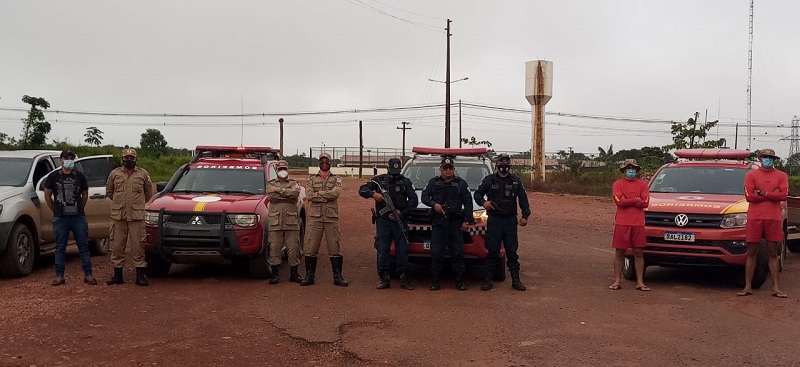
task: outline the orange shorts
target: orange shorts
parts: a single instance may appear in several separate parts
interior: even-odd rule
[[[764,239],[770,242],[781,242],[784,238],[783,228],[781,220],[773,220],[753,219],[747,221],[746,228],[746,243],[757,243]]]
[[[612,242],[612,247],[616,249],[641,248],[646,247],[646,239],[644,226],[615,225]]]

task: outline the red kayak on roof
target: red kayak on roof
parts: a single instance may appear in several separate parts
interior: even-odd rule
[[[419,154],[446,155],[461,156],[486,154],[488,149],[484,147],[480,148],[440,148],[418,147],[413,147],[412,152]]]

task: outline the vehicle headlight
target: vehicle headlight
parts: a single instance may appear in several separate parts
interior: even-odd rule
[[[731,228],[744,227],[747,222],[747,213],[739,213],[737,214],[728,214],[723,216],[720,226],[723,228]]]
[[[486,210],[475,210],[477,211],[473,211],[473,217],[476,223],[479,223],[486,222],[488,218],[488,215],[486,214]]]
[[[236,225],[243,227],[251,227],[255,226],[258,222],[259,218],[257,214],[229,214],[229,218],[231,222],[232,222]]]
[[[157,225],[158,223],[159,216],[159,212],[147,211],[146,210],[145,217],[145,223],[148,225]]]

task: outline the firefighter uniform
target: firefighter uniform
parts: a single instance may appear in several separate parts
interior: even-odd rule
[[[391,243],[394,241],[395,245],[396,268],[401,280],[401,287],[405,289],[414,289],[407,277],[409,245],[403,233],[407,231],[407,216],[418,206],[418,199],[411,180],[400,174],[401,168],[401,159],[393,158],[388,161],[388,174],[377,175],[359,188],[359,195],[367,199],[375,198],[376,194],[381,195],[381,201],[376,200],[375,205],[376,242],[378,275],[382,279],[376,288],[383,289],[390,287]],[[397,214],[388,209],[386,202],[381,193],[381,188],[386,191],[396,210],[400,212],[400,217],[403,227],[401,227],[395,219],[389,217]]]
[[[300,263],[300,231],[299,214],[297,202],[301,189],[296,181],[288,178],[288,163],[284,161],[279,161],[276,166],[279,177],[269,181],[269,185],[266,191],[269,199],[268,222],[268,232],[271,272],[270,283],[277,284],[279,280],[278,273],[278,267],[282,261],[281,250],[285,246],[287,250],[287,260],[290,266],[290,282],[301,282],[297,269]]]
[[[348,283],[342,277],[343,258],[340,252],[340,232],[338,224],[339,215],[337,201],[340,195],[342,186],[341,178],[330,172],[331,158],[327,153],[322,153],[319,158],[320,172],[309,177],[306,183],[306,189],[308,205],[308,214],[307,237],[305,248],[306,276],[300,284],[304,286],[314,284],[317,261],[317,255],[324,235],[326,241],[334,278],[334,284],[347,287]]]
[[[114,275],[108,284],[123,284],[122,271],[126,255],[126,244],[130,249],[137,275],[137,285],[147,285],[144,276],[146,265],[144,254],[143,242],[145,235],[145,204],[152,198],[153,194],[151,179],[147,171],[135,165],[137,152],[133,149],[127,148],[122,150],[123,162],[123,167],[116,168],[109,175],[106,186],[106,195],[111,201],[111,217],[113,221],[110,231],[110,239],[112,244],[111,263],[114,269]]]
[[[439,277],[443,269],[443,262],[446,248],[450,248],[453,271],[456,275],[456,287],[460,290],[466,290],[464,279],[465,266],[463,258],[464,254],[463,232],[462,225],[475,222],[472,214],[473,208],[473,201],[466,181],[457,176],[447,180],[441,176],[437,176],[429,180],[422,192],[422,202],[433,209],[436,204],[443,206],[444,214],[433,211],[431,243],[431,268],[432,278],[430,290],[440,290]],[[441,163],[440,169],[454,170],[453,158],[444,158]]]
[[[487,224],[486,245],[488,252],[486,263],[487,273],[482,290],[492,289],[493,277],[502,243],[505,248],[508,269],[512,277],[512,286],[518,290],[526,290],[519,278],[520,267],[517,254],[518,246],[518,202],[525,224],[531,213],[526,191],[520,178],[510,173],[510,158],[506,153],[499,155],[497,162],[497,172],[485,177],[474,194],[475,202],[482,206],[489,200],[491,206],[487,211],[488,219]]]

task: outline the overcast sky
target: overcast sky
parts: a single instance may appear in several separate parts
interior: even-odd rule
[[[445,103],[444,85],[427,79],[445,80],[445,18],[452,19],[452,79],[469,78],[452,84],[452,101],[530,109],[524,95],[525,61],[548,59],[554,64],[553,96],[546,111],[684,121],[696,111],[723,122],[716,133],[733,143],[736,122],[740,123],[739,148],[747,148],[746,110],[749,0],[549,1],[313,0],[281,1],[4,1],[0,13],[0,107],[27,107],[20,101],[23,94],[46,98],[54,110],[153,113],[232,113],[278,113],[360,109]],[[800,50],[798,46],[800,2],[794,0],[756,1],[753,52],[752,149],[769,145],[785,156],[789,149],[790,119],[800,113]],[[242,118],[110,117],[47,113],[53,129],[48,138],[82,144],[85,128],[95,125],[105,132],[105,143],[138,146],[140,135],[147,127],[160,129],[170,146],[191,148],[198,144],[278,146],[277,116],[254,117]],[[411,122],[407,146],[443,146],[444,107],[417,111],[299,116],[286,115],[286,153],[307,152],[310,146],[358,146],[358,120],[364,120],[367,147],[401,147],[400,121]],[[613,144],[616,150],[669,143],[669,123],[644,123],[547,116],[546,152],[572,147],[577,152],[597,153],[597,147]],[[462,108],[463,135],[491,141],[499,152],[530,150],[530,114]],[[0,111],[0,131],[16,137],[21,133],[23,112]],[[452,146],[458,146],[458,107],[453,108]]]

